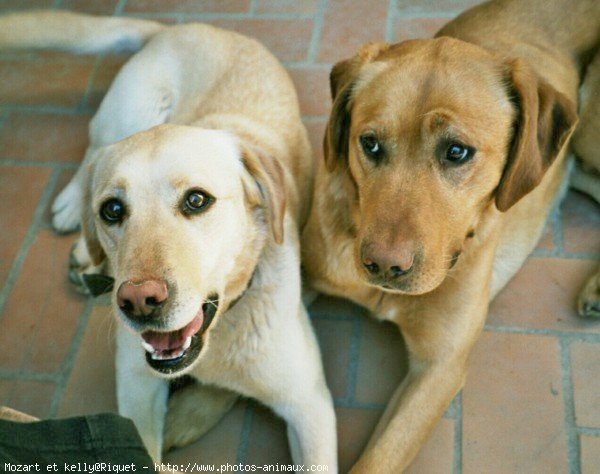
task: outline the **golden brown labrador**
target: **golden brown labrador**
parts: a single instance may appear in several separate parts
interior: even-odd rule
[[[409,373],[393,396],[366,449],[352,471],[396,473],[406,468],[465,380],[467,358],[484,325],[489,302],[510,279],[539,240],[548,213],[564,188],[567,174],[566,145],[577,122],[576,105],[582,70],[598,43],[600,28],[600,3],[596,0],[495,0],[464,13],[440,31],[435,39],[366,45],[356,56],[335,66],[330,77],[334,102],[324,141],[325,159],[317,173],[313,207],[303,238],[303,260],[312,285],[320,291],[350,299],[370,309],[377,318],[395,322],[403,333],[410,355]]]

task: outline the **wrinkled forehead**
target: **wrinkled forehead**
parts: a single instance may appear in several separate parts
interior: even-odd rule
[[[94,187],[99,195],[117,188],[122,191],[127,190],[168,187],[173,188],[198,187],[208,191],[224,193],[239,186],[240,178],[243,168],[237,143],[233,136],[223,131],[198,129],[191,127],[162,126],[133,136],[103,150],[96,166]]]
[[[464,122],[464,126],[474,126],[478,128],[494,128],[498,126],[499,115],[510,117],[512,112],[505,71],[501,64],[482,48],[449,38],[440,38],[433,40],[416,41],[396,52],[392,50],[384,58],[385,68],[375,65],[380,71],[367,77],[367,81],[358,82],[354,97],[352,113],[353,119],[365,121],[374,120],[405,126],[412,120],[417,127],[428,114],[442,113],[446,119]]]

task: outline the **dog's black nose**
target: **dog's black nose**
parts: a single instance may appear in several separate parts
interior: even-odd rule
[[[126,316],[132,319],[141,319],[158,314],[158,309],[168,300],[168,291],[166,283],[162,280],[150,279],[149,280],[135,281],[130,280],[121,284],[117,292],[117,304]]]

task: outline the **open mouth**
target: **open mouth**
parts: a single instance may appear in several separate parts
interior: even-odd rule
[[[146,361],[153,369],[164,374],[171,374],[182,370],[190,366],[199,356],[203,345],[202,336],[210,325],[216,313],[218,306],[218,297],[211,297],[204,303],[192,321],[182,328],[171,332],[148,331],[141,333],[142,345],[146,352]]]

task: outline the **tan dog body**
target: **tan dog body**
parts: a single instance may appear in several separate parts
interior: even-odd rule
[[[369,309],[377,318],[389,320],[399,325],[410,353],[409,373],[392,398],[354,472],[400,472],[407,467],[464,382],[468,355],[484,325],[489,301],[515,273],[539,240],[547,215],[566,186],[566,143],[576,123],[575,107],[583,56],[599,43],[600,4],[592,0],[572,2],[516,1],[489,2],[462,15],[440,31],[437,39],[409,41],[397,45],[369,44],[352,59],[337,64],[330,75],[334,105],[325,137],[325,159],[317,173],[312,211],[303,235],[303,262],[312,285],[319,291],[347,298]]]
[[[39,12],[0,17],[1,46],[50,46],[77,51],[98,51],[124,42],[135,47],[149,41],[120,71],[90,125],[90,144],[83,166],[54,203],[54,226],[69,231],[81,220],[83,235],[74,250],[78,273],[95,273],[108,262],[115,284],[112,300],[119,323],[116,366],[119,412],[133,419],[153,459],[160,460],[162,448],[187,444],[212,426],[228,410],[239,393],[266,404],[287,421],[290,447],[295,464],[327,464],[331,472],[337,470],[335,419],[331,397],[325,383],[319,349],[300,296],[299,228],[306,221],[312,189],[312,156],[291,80],[277,60],[253,39],[198,23],[166,28],[154,22]],[[176,393],[167,408],[169,380],[187,373],[200,383]]]

